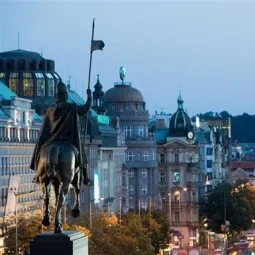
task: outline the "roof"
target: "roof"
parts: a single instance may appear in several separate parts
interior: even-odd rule
[[[73,102],[77,104],[77,105],[81,105],[85,104],[85,100],[76,92],[72,90],[68,90],[68,100]]]
[[[106,91],[104,95],[104,101],[107,102],[135,102],[140,101],[138,102],[143,102],[143,97],[140,91],[130,85],[122,84],[116,84],[114,87]]]
[[[235,169],[239,168],[246,169],[255,169],[255,161],[230,161],[228,166],[230,167],[228,168]]]
[[[35,121],[42,121],[42,119],[35,111],[32,116],[34,122]]]
[[[24,50],[18,49],[15,50],[3,52],[0,53],[0,58],[5,59],[32,59],[43,60],[44,58],[38,53]]]
[[[0,118],[9,118],[2,110],[1,108],[0,111]]]
[[[11,89],[6,86],[8,85],[6,85],[0,81],[0,96],[4,99],[6,100],[10,100],[14,97],[18,97],[17,96]]]

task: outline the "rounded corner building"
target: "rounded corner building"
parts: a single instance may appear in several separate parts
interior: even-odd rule
[[[115,129],[118,119],[122,135],[124,136],[127,149],[126,152],[126,166],[128,169],[128,176],[123,177],[123,183],[122,196],[125,197],[124,206],[127,210],[132,211],[140,209],[143,210],[148,210],[152,202],[155,207],[157,207],[158,190],[157,189],[158,179],[156,155],[156,141],[154,136],[148,133],[149,118],[149,114],[141,92],[137,88],[132,87],[131,83],[124,82],[124,77],[121,75],[122,82],[114,83],[114,87],[106,91],[103,98],[105,110],[111,119],[111,124]]]
[[[28,99],[32,100],[32,108],[34,108],[39,115],[43,115],[48,106],[54,103],[55,89],[57,82],[61,79],[55,71],[55,65],[53,60],[46,59],[38,53],[19,49],[16,50],[8,51],[0,53],[0,80],[5,84],[19,97]]]

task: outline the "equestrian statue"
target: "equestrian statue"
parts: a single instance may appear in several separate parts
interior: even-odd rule
[[[68,101],[68,94],[66,86],[61,80],[56,87],[56,105],[48,108],[39,135],[34,151],[31,163],[30,168],[36,171],[35,182],[42,184],[42,188],[44,195],[44,202],[45,208],[42,223],[45,227],[50,225],[49,208],[50,189],[51,183],[54,188],[56,203],[55,226],[54,233],[62,233],[61,210],[65,202],[65,198],[69,191],[70,184],[73,185],[75,192],[75,202],[71,212],[73,217],[79,217],[80,213],[80,208],[79,195],[81,187],[82,176],[85,185],[92,186],[92,181],[88,178],[87,161],[84,148],[81,142],[79,117],[88,113],[91,105],[91,90],[87,88],[87,102],[83,105],[76,105],[75,103]]]

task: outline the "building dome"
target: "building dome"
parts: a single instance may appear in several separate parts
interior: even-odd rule
[[[16,50],[14,50],[0,53],[0,58],[5,59],[30,59],[43,60],[43,57],[38,53],[24,50],[18,49]]]
[[[104,101],[107,102],[143,102],[143,97],[140,91],[135,88],[134,88],[129,84],[125,83],[121,83],[119,84],[115,84],[114,88],[112,88],[106,91],[104,97]]]
[[[181,94],[180,94],[177,100],[178,106],[178,108],[171,118],[169,127],[170,131],[170,136],[175,137],[182,137],[186,136],[189,130],[193,129],[190,118],[183,108],[183,100]]]

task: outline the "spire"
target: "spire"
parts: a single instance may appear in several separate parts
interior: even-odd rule
[[[97,74],[97,81],[95,85],[94,84],[93,99],[92,108],[99,114],[104,113],[103,100],[104,92],[102,90],[102,84],[100,82],[99,78],[99,74]]]
[[[181,94],[181,90],[180,92],[177,100],[178,108],[179,109],[183,109],[183,102],[184,102]]]

